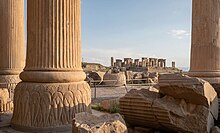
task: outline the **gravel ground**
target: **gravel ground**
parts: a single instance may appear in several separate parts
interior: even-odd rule
[[[111,99],[122,97],[127,93],[126,88],[124,87],[97,87],[96,92],[96,99],[95,96],[95,88],[91,88],[92,92],[92,103],[100,103],[102,100]],[[140,90],[141,89],[146,89],[150,87],[148,86],[127,86],[128,92],[132,89],[136,89]]]

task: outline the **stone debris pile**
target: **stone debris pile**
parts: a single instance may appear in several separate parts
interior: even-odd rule
[[[125,117],[126,122],[127,122],[133,126],[139,126],[152,128],[159,129],[166,131],[175,131],[197,133],[201,133],[210,132],[212,127],[214,126],[214,120],[217,120],[218,116],[218,101],[217,94],[212,86],[207,82],[201,79],[188,77],[188,76],[177,74],[164,74],[159,76],[159,84],[155,87],[159,90],[155,92],[155,88],[138,90],[131,90],[130,92],[120,99],[120,106],[121,112]]]
[[[80,114],[76,114],[73,124],[73,133],[127,133],[128,131],[124,121],[120,114],[111,114],[113,115],[107,114],[103,115],[99,117],[93,115],[89,113],[78,113]]]

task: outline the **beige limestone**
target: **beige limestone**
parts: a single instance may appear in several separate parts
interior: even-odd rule
[[[127,133],[127,128],[125,122],[121,116],[120,114],[114,114],[110,115],[110,114],[103,115],[99,117],[93,115],[88,113],[79,113],[78,115],[77,113],[74,121],[73,124],[73,133]]]
[[[4,110],[12,109],[11,105],[13,98],[13,94],[15,86],[18,82],[20,82],[19,74],[22,70],[24,67],[24,0],[0,0],[0,88],[5,88],[4,91],[7,87],[9,95],[8,104],[4,104],[5,108]]]
[[[130,92],[120,99],[120,110],[122,114],[125,118],[126,122],[133,126],[149,127],[151,128],[163,130],[171,132],[172,131],[184,132],[199,133],[204,133],[209,132],[214,124],[214,120],[210,110],[205,106],[195,104],[187,102],[183,99],[176,99],[170,96],[163,96],[156,92],[154,92],[144,89],[140,90],[131,90]]]
[[[220,14],[219,10],[220,8],[220,0],[193,0],[193,4],[192,29],[192,36],[191,53],[191,57],[190,70],[189,75],[195,77],[199,77],[204,79],[208,81],[212,84],[219,84],[220,80],[220,37],[219,33],[220,19],[219,20]],[[219,87],[217,87],[217,92]]]
[[[28,16],[27,14],[28,29],[27,33],[28,37],[27,52],[26,65],[24,70],[20,75],[22,82],[18,84],[15,90],[14,105],[14,109],[12,121],[12,127],[18,130],[34,132],[52,132],[54,131],[59,132],[67,130],[71,130],[71,123],[75,113],[86,112],[90,112],[91,92],[89,85],[84,81],[85,75],[81,67],[81,59],[80,14],[80,0],[73,0],[69,1],[63,0],[45,0],[41,1],[31,0],[27,0],[27,6]]]
[[[21,72],[24,66],[24,0],[15,0],[17,1],[11,0],[1,0],[0,3],[0,32],[0,61],[0,83],[4,82],[9,83],[14,79],[15,83],[17,83],[19,73]],[[8,76],[10,75],[11,77],[4,78],[4,75]]]
[[[218,97],[216,92],[214,89],[208,82],[198,78],[192,78],[184,75],[178,74],[161,74],[159,77],[159,92],[164,95],[168,95],[175,98],[180,99],[185,99],[185,101],[193,104],[205,106],[211,109],[211,111],[215,118],[216,120],[218,117]]]
[[[0,88],[0,112],[4,112],[11,111],[13,107],[13,103],[10,98],[9,92],[7,88]]]
[[[107,73],[104,75],[104,79],[103,83],[104,85],[113,86],[121,86],[126,85],[126,77],[124,73],[122,72],[118,73]]]
[[[90,73],[89,73],[88,77],[93,79],[95,82],[95,83],[100,84],[103,82],[103,77],[104,79],[105,72],[92,72]]]

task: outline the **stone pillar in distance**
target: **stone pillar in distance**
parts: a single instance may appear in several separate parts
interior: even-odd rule
[[[111,57],[111,66],[113,69],[114,65],[114,57]]]
[[[12,128],[23,131],[47,132],[48,131],[52,132],[54,131],[58,132],[71,130],[71,123],[75,113],[84,112],[90,112],[91,92],[89,85],[84,80],[86,76],[81,67],[82,62],[81,59],[81,35],[80,0],[28,0],[27,3],[28,9],[27,22],[28,28],[27,34],[28,36],[26,65],[24,70],[20,75],[22,82],[18,84],[15,90],[14,105],[15,106],[12,121]]]
[[[210,82],[219,94],[220,90],[220,32],[220,10],[220,0],[193,0],[193,6],[192,27],[192,36],[191,53],[191,57],[190,70],[188,75],[193,77],[197,77],[201,78]]]
[[[24,0],[0,0],[0,89],[4,89],[8,91],[9,99],[8,103],[4,103],[10,105],[2,105],[6,107],[3,109],[1,105],[0,110],[10,110],[12,101],[13,99],[13,92],[15,87],[17,83],[21,81],[19,77],[20,72],[21,72],[24,67]],[[0,92],[0,96],[1,98],[1,94]]]

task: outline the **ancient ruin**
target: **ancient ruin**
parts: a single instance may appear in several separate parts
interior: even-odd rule
[[[0,93],[0,97],[5,97],[6,97],[5,93],[9,94],[7,100],[7,102],[3,100],[0,98],[0,104],[1,102],[0,111],[12,111],[13,105],[11,103],[13,99],[13,93],[15,86],[18,82],[20,82],[19,74],[22,70],[24,66],[24,0],[1,0],[0,3],[0,92],[4,92],[4,93]]]
[[[78,114],[77,114],[74,120],[73,127],[73,133],[128,133],[128,131],[125,122],[120,114],[115,114],[111,115],[109,114],[103,115],[99,117],[88,113],[80,113]]]
[[[191,60],[190,71],[188,75],[184,74],[176,68],[176,64],[173,60],[170,67],[167,66],[167,60],[160,58],[150,58],[144,57],[140,59],[124,58],[124,60],[111,58],[111,67],[106,67],[97,63],[82,63],[81,48],[81,0],[27,0],[27,34],[26,65],[24,62],[24,37],[24,0],[0,0],[0,112],[5,114],[13,110],[13,116],[10,125],[0,123],[0,128],[7,126],[11,129],[26,132],[64,132],[83,133],[87,132],[96,133],[126,133],[130,130],[133,133],[152,132],[156,131],[167,132],[214,133],[220,132],[219,125],[219,101],[220,92],[219,88],[220,76],[220,48],[219,35],[220,0],[193,0],[193,20],[192,37]],[[114,90],[113,94],[108,97],[103,97],[96,99],[96,85],[108,86],[101,90],[103,96],[105,90]],[[97,106],[101,111],[105,111],[105,115],[96,116],[92,109],[93,99],[101,102]],[[91,89],[86,80],[92,78],[95,87]],[[121,114],[109,114],[111,109]]]
[[[80,18],[80,0],[70,0],[72,1],[58,0],[59,4],[54,4],[54,1],[46,0],[42,2],[34,0],[28,0],[27,3],[27,16],[28,20],[27,29],[28,40],[27,45],[27,50],[26,65],[23,72],[20,75],[22,81],[16,86],[14,100],[14,108],[13,117],[11,123],[13,128],[18,130],[25,131],[44,132],[48,131],[52,132],[54,131],[59,132],[69,130],[71,130],[71,125],[74,114],[82,112],[90,112],[91,93],[89,85],[84,80],[86,76],[81,67],[81,46],[80,27],[81,23]]]
[[[200,0],[202,1],[193,0],[193,5],[192,10],[193,8],[192,25],[192,36],[191,55],[190,72],[188,73],[190,76],[203,78],[204,79],[210,82],[214,87],[218,93],[220,92],[219,88],[220,76],[220,41],[220,36],[218,35],[219,31],[219,26],[220,22],[219,20],[220,14],[219,10],[220,6],[220,1],[218,0]]]
[[[158,68],[156,67],[161,68],[165,68],[166,66],[166,59],[149,58],[143,57],[141,62],[139,59],[134,59],[134,60],[131,58],[124,58],[124,63],[122,60],[118,59],[117,58],[115,63],[114,60],[114,59],[115,58],[111,57],[111,67],[117,67],[119,68],[124,67],[128,69],[132,67],[145,67]]]
[[[203,133],[210,132],[212,127],[214,126],[214,120],[217,120],[218,116],[218,99],[217,94],[212,86],[207,82],[203,80],[182,75],[178,74],[166,74],[160,76],[159,81],[159,92],[152,88],[148,90],[144,89],[140,90],[133,90],[120,99],[120,106],[121,112],[125,117],[126,122],[133,126],[139,126],[149,128],[154,128],[166,131],[193,132],[191,133]]]

